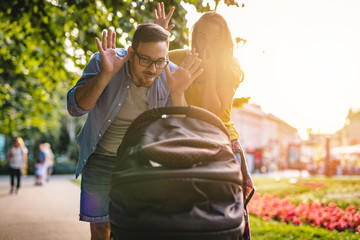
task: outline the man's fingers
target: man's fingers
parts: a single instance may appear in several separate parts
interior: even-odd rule
[[[188,70],[190,70],[193,66],[196,62],[197,64],[197,59],[199,59],[200,60],[197,53],[189,53],[187,57],[185,58],[183,67]]]
[[[171,73],[169,66],[168,65],[165,69],[165,70],[167,81],[169,81]]]
[[[105,30],[103,30],[102,35],[102,47],[103,49],[107,49],[107,43],[106,39],[107,31]]]
[[[114,49],[116,49],[116,33],[114,30],[113,34],[112,47]]]
[[[186,56],[180,65],[182,67],[186,69],[189,67],[190,63],[189,63],[191,59],[191,56],[192,54],[188,52],[187,51]]]
[[[102,47],[101,44],[100,40],[96,37],[95,38],[98,49],[100,53],[100,55],[103,55],[104,52]]]
[[[204,70],[205,69],[202,68],[198,69],[195,73],[191,74],[191,81],[195,80],[197,78],[201,75],[201,72],[202,74]]]
[[[191,67],[189,69],[190,74],[192,75],[199,67],[202,61],[200,58],[196,58],[193,63]]]
[[[110,27],[108,30],[107,43],[107,47],[110,48],[112,47],[112,42],[113,38],[112,34],[113,36],[113,31]]]

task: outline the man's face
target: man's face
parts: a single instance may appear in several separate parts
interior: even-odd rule
[[[168,51],[168,44],[164,41],[162,42],[140,42],[140,43],[137,49],[133,49],[133,54],[130,60],[130,71],[132,79],[136,86],[140,86],[148,88],[152,86],[154,82],[164,69],[157,69],[154,62],[148,67],[142,66],[139,62],[139,58],[144,59],[144,62],[148,62],[148,60],[155,61],[165,61]],[[136,51],[136,55],[134,51]]]

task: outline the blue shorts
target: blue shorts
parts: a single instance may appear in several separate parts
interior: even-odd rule
[[[100,155],[101,154],[92,154],[89,158],[87,162],[82,171],[81,182],[80,212],[80,220],[83,221],[95,223],[109,222],[108,210],[109,202],[110,179],[110,175],[112,170],[115,165],[116,161],[116,157]]]

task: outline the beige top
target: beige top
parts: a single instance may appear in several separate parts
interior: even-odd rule
[[[144,87],[138,87],[132,82],[129,88],[123,104],[114,120],[108,128],[98,143],[95,152],[103,155],[112,156],[116,156],[117,150],[128,128],[134,119],[140,115],[140,114],[148,109],[148,103],[147,94],[148,88]]]

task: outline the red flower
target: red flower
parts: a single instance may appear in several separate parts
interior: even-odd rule
[[[350,206],[345,209],[345,211],[337,207],[336,203],[330,203],[326,206],[318,203],[306,204],[308,203],[301,203],[297,206],[289,201],[287,197],[280,199],[277,195],[265,194],[261,197],[259,193],[255,193],[248,207],[249,213],[253,214],[260,217],[265,220],[274,219],[286,223],[291,223],[295,225],[307,224],[322,227],[331,230],[341,231],[350,230],[354,231],[360,234],[360,210],[354,206]]]

